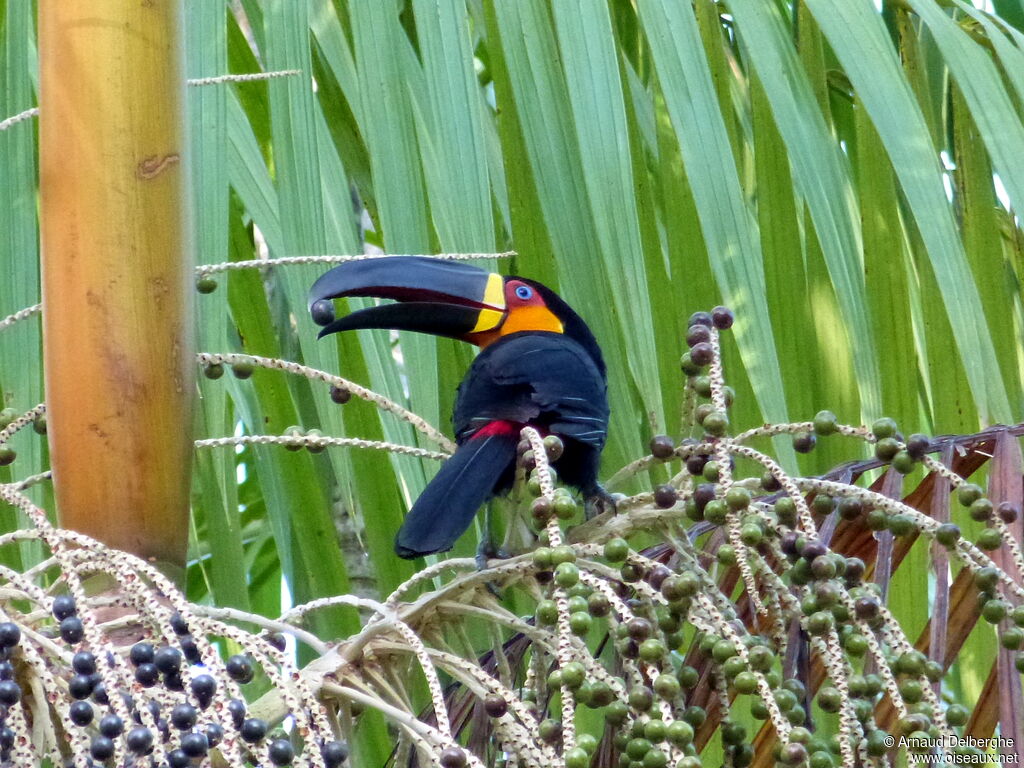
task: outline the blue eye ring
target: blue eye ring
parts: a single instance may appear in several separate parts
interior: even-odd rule
[[[531,299],[533,296],[533,291],[528,285],[520,285],[516,287],[515,292],[516,297],[525,301]]]

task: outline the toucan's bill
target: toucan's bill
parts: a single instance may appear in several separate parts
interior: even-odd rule
[[[323,274],[312,286],[309,297],[309,308],[315,322],[324,326],[318,336],[346,330],[368,328],[407,330],[460,339],[472,334],[491,330],[501,325],[506,313],[503,277],[463,263],[411,256],[394,256],[347,262]],[[370,297],[396,300],[396,304],[386,304],[362,309],[335,320],[331,299],[349,296]]]

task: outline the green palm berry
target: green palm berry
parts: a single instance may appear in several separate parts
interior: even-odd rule
[[[885,512],[879,509],[871,509],[865,517],[865,524],[870,530],[879,531],[886,529],[888,522],[888,517]]]
[[[707,503],[704,510],[704,516],[707,521],[715,525],[721,525],[725,524],[727,518],[728,508],[724,501],[716,499]]]
[[[666,732],[666,738],[671,744],[681,747],[692,742],[694,737],[694,728],[688,723],[681,720],[676,720],[669,725]]]
[[[557,585],[564,588],[568,588],[573,586],[579,582],[579,568],[573,563],[562,562],[555,568],[555,581]]]
[[[701,371],[702,367],[693,362],[692,358],[689,352],[685,352],[680,359],[680,366],[683,373],[688,377],[693,377],[698,375]]]
[[[555,742],[562,737],[562,724],[560,721],[548,718],[540,723],[538,727],[538,734],[544,742]]]
[[[834,500],[830,495],[818,493],[814,498],[812,502],[812,512],[819,515],[826,515],[831,513],[835,506]]]
[[[562,676],[562,683],[571,689],[575,690],[581,687],[585,681],[586,673],[585,669],[581,663],[576,661],[568,663],[561,668]]]
[[[232,374],[239,379],[247,379],[251,377],[255,369],[252,363],[248,361],[239,361],[231,364]]]
[[[727,415],[720,411],[712,411],[703,420],[702,425],[706,432],[714,436],[719,437],[725,435],[729,425],[729,421]]]
[[[547,547],[540,547],[533,551],[532,557],[534,565],[542,569],[548,569],[553,565],[552,550]]]
[[[999,599],[988,599],[985,603],[982,609],[982,615],[985,620],[992,624],[997,624],[1005,618],[1008,612],[1008,607],[1006,603]]]
[[[773,507],[775,513],[780,523],[784,525],[791,526],[796,522],[796,505],[793,499],[787,496],[784,496],[776,501]]]
[[[698,395],[705,397],[711,397],[712,391],[711,382],[709,377],[705,375],[696,377],[694,381],[694,388]]]
[[[536,615],[538,622],[544,625],[553,625],[557,623],[558,613],[557,604],[552,600],[544,600],[537,604]]]
[[[568,601],[568,609],[570,613],[587,610],[587,599],[579,595],[570,594]],[[581,583],[572,588],[575,590],[583,584]]]
[[[687,665],[683,665],[676,672],[677,679],[683,689],[692,689],[697,685],[700,676],[698,671],[694,667]]]
[[[732,509],[738,511],[748,508],[751,501],[751,493],[745,488],[737,486],[733,486],[727,492],[725,498],[727,505]]]
[[[203,372],[206,378],[213,380],[221,378],[224,373],[224,366],[220,363],[209,363],[204,366]]]
[[[555,514],[559,519],[566,520],[573,518],[577,511],[577,505],[575,500],[570,496],[566,494],[560,494],[555,496],[553,503],[553,509]]]
[[[818,750],[811,753],[809,760],[809,768],[834,768],[835,765],[831,755],[826,751],[822,750]]]
[[[620,725],[628,719],[629,715],[628,705],[624,702],[618,701],[612,701],[605,711],[605,720],[612,725]]]
[[[740,534],[741,541],[748,547],[755,547],[760,544],[763,539],[763,530],[759,525],[753,524],[751,525],[744,525],[741,527]]]
[[[652,749],[643,757],[642,764],[643,768],[665,768],[668,761],[668,757],[665,752],[659,749]]]
[[[746,669],[747,666],[742,657],[737,655],[726,660],[722,666],[723,672],[728,680],[731,680]]]
[[[974,573],[973,578],[975,585],[979,590],[988,592],[994,591],[999,582],[1000,574],[996,567],[987,566],[980,569]]]
[[[661,674],[655,680],[653,684],[654,690],[660,697],[667,700],[672,700],[680,694],[681,687],[675,676],[671,674]]]
[[[892,437],[887,437],[879,440],[876,444],[874,452],[876,457],[880,460],[886,462],[891,461],[896,454],[900,451],[899,443]]]
[[[923,674],[924,668],[927,658],[922,652],[915,650],[902,652],[896,660],[895,669],[898,673],[913,676],[918,676]]]
[[[731,566],[736,565],[737,561],[736,550],[730,545],[724,544],[720,546],[716,552],[716,558],[719,563],[724,566]]]
[[[998,549],[1002,544],[1002,536],[999,530],[994,528],[987,528],[979,534],[976,541],[976,545],[980,548],[987,551]]]
[[[767,707],[762,700],[756,699],[751,703],[750,712],[752,717],[757,720],[768,720],[769,714]]]
[[[824,711],[832,713],[840,711],[842,704],[842,695],[838,688],[831,686],[824,686],[819,690],[817,699],[819,705]]]
[[[196,288],[199,293],[204,294],[209,294],[213,292],[217,289],[218,285],[217,281],[211,277],[205,275],[198,278],[196,282]]]
[[[947,722],[952,726],[958,727],[966,724],[969,718],[970,713],[968,709],[962,705],[953,703],[948,707],[945,714]]]
[[[905,536],[910,534],[916,530],[915,521],[910,515],[900,513],[893,515],[888,518],[888,529],[896,536]]]
[[[904,475],[909,474],[913,471],[916,463],[914,459],[907,450],[900,450],[892,457],[892,466],[897,472]]]
[[[733,681],[733,685],[737,693],[748,695],[752,694],[757,691],[758,685],[757,677],[753,672],[747,671],[743,671],[736,675]]]
[[[577,747],[585,751],[589,755],[593,755],[598,745],[598,741],[596,737],[589,733],[577,734]]]
[[[747,736],[746,728],[742,724],[728,721],[724,721],[720,727],[721,737],[724,744],[735,746],[743,742]]]
[[[960,527],[952,523],[943,523],[935,529],[935,539],[942,545],[947,548],[953,548],[961,537],[961,532]]]
[[[992,502],[988,499],[983,497],[977,499],[970,504],[968,511],[971,518],[976,521],[983,522],[988,521],[991,517],[994,508]]]
[[[654,700],[653,692],[650,688],[644,687],[635,687],[630,690],[628,697],[628,703],[634,709],[641,712],[646,712],[652,707]]]
[[[588,612],[581,611],[570,614],[569,621],[570,630],[575,635],[580,636],[584,636],[590,631],[592,624],[592,618]]]
[[[888,734],[880,730],[876,729],[868,732],[865,740],[866,742],[865,746],[868,754],[874,757],[879,757],[884,755],[888,749],[887,742]]]
[[[705,722],[707,715],[706,711],[701,707],[695,705],[691,705],[684,711],[682,719],[695,728],[699,727]]]
[[[590,765],[591,759],[591,755],[586,752],[582,747],[578,746],[567,751],[563,756],[563,760],[566,768],[586,768]]]
[[[654,743],[661,742],[666,738],[667,732],[667,725],[663,720],[657,719],[652,719],[643,724],[643,737]]]
[[[1024,633],[1020,628],[1013,627],[1003,631],[1000,636],[1000,642],[1003,647],[1012,650],[1019,650],[1024,642]]]
[[[604,558],[611,562],[623,562],[629,554],[629,545],[623,538],[614,538],[606,542],[603,549]]]
[[[879,440],[895,436],[897,429],[897,424],[892,418],[886,417],[882,417],[873,422],[871,429],[874,436]]]
[[[664,658],[667,650],[664,644],[660,639],[650,638],[640,643],[639,654],[641,659],[649,663],[654,663],[659,661]]]
[[[552,562],[556,565],[567,563],[574,563],[576,559],[576,555],[575,550],[571,547],[566,545],[562,545],[557,547],[552,548]]]
[[[748,662],[752,670],[760,672],[766,672],[771,668],[775,660],[775,654],[769,648],[762,646],[755,646],[748,651]]]
[[[642,760],[645,755],[653,748],[653,744],[646,738],[638,737],[630,740],[627,744],[625,752],[632,760]]]
[[[981,487],[976,484],[968,483],[960,486],[957,490],[957,497],[961,505],[968,507],[977,500],[983,496],[983,491]]]
[[[702,466],[701,475],[708,483],[715,483],[718,481],[720,474],[720,466],[718,462],[714,460],[709,460]]]
[[[866,653],[869,647],[866,637],[858,633],[852,633],[845,638],[844,647],[851,657],[862,658]]]
[[[813,422],[813,428],[815,433],[821,436],[826,436],[835,433],[837,429],[837,418],[835,414],[828,410],[821,410],[815,416]]]
[[[713,647],[712,655],[716,662],[720,664],[737,654],[737,650],[732,641],[724,639],[717,641]]]
[[[7,466],[13,463],[17,456],[16,451],[5,446],[0,446],[0,466]]]
[[[921,683],[917,680],[912,678],[904,680],[899,683],[899,689],[901,694],[905,701],[912,704],[920,701],[923,697],[923,688]]]

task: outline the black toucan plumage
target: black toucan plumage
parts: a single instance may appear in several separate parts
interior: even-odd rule
[[[607,498],[597,479],[600,454],[606,439],[608,419],[605,366],[599,346],[586,324],[557,294],[537,282],[516,276],[503,277],[462,263],[422,257],[393,256],[348,262],[323,274],[311,288],[310,310],[316,323],[325,326],[319,335],[359,328],[382,328],[417,331],[459,339],[482,348],[459,387],[452,420],[458,447],[413,505],[396,539],[396,553],[408,559],[450,549],[488,498],[511,487],[521,427],[528,425],[561,438],[565,449],[554,465],[562,481],[579,488],[587,499]],[[347,295],[394,299],[398,303],[373,306],[336,319],[330,299]]]

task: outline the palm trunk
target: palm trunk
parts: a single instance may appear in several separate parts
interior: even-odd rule
[[[61,524],[138,555],[178,568],[183,567],[187,543],[192,411],[195,369],[192,333],[192,251],[187,224],[183,118],[182,15],[180,0],[39,0],[41,207],[43,259],[44,353],[52,465]]]

